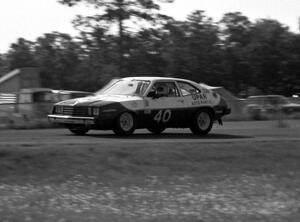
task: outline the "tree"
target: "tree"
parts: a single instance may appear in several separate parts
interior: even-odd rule
[[[137,75],[146,76],[156,76],[158,75],[163,76],[165,73],[166,62],[163,58],[162,53],[163,55],[163,46],[164,42],[162,40],[162,35],[161,30],[153,29],[143,29],[134,36],[127,40],[128,46],[128,54],[126,58],[127,67],[126,67],[129,73],[133,73]]]
[[[43,86],[56,89],[76,89],[77,82],[73,75],[77,72],[77,69],[80,63],[79,56],[78,57],[79,48],[77,45],[68,34],[55,32],[53,33],[48,33],[43,36],[38,38],[36,43],[34,56],[35,56],[37,63],[40,68],[41,78]]]
[[[223,17],[220,22],[221,27],[223,28],[221,38],[222,38],[225,45],[226,47],[238,44],[243,46],[249,43],[249,32],[251,28],[252,24],[247,17],[243,15],[239,12],[235,12],[231,13],[226,13]]]
[[[286,33],[285,37],[283,40],[282,45],[282,49],[281,49],[283,54],[286,59],[281,62],[280,67],[280,73],[281,75],[280,80],[278,83],[279,85],[276,90],[277,93],[283,94],[287,96],[291,96],[295,93],[300,91],[300,62],[299,64],[300,58],[300,35],[298,34],[290,33]]]
[[[96,26],[102,26],[107,23],[111,24],[111,25],[116,23],[118,27],[118,50],[119,76],[123,75],[124,61],[124,54],[126,54],[124,50],[124,40],[126,33],[126,22],[131,21],[134,19],[139,20],[150,21],[154,22],[155,18],[158,14],[157,12],[160,7],[154,0],[59,0],[60,3],[72,6],[81,2],[84,2],[93,6],[102,13],[92,16],[86,17],[81,16],[77,17],[77,24],[88,24],[91,26],[95,26],[91,24],[94,22]],[[173,2],[173,0],[161,0],[161,2]]]
[[[76,74],[74,74],[74,78],[78,79],[81,83],[82,91],[85,87],[91,91],[95,91],[98,90],[115,76],[118,76],[118,69],[116,56],[117,54],[117,48],[115,42],[116,37],[112,35],[108,34],[106,29],[99,27],[95,27],[92,32],[82,32],[80,37],[81,41],[80,44],[81,48],[80,57],[81,63],[78,70]]]
[[[290,46],[292,34],[288,30],[288,28],[284,26],[276,20],[267,19],[263,19],[257,21],[253,26],[250,33],[251,41],[247,47],[248,60],[251,66],[252,78],[252,83],[258,86],[262,90],[267,93],[278,93],[282,92],[282,84],[284,79],[291,75],[294,70],[287,70],[288,66],[286,65],[291,64],[291,58],[295,55],[293,52],[293,47]]]
[[[163,33],[162,41],[163,49],[162,51],[163,57],[167,64],[165,71],[166,75],[190,79],[199,82],[204,82],[214,84],[218,84],[218,77],[220,73],[221,55],[220,47],[218,45],[219,41],[218,34],[218,27],[212,20],[212,19],[206,16],[203,11],[196,11],[188,16],[188,20],[183,22],[181,21],[170,20],[160,32]]]
[[[247,17],[243,15],[239,12],[235,12],[231,13],[226,13],[223,17],[220,22],[221,30],[220,36],[224,52],[224,65],[226,84],[227,87],[236,93],[238,93],[243,90],[244,86],[249,84],[252,76],[251,75],[248,59],[247,57],[248,55],[246,48],[251,40],[250,33],[252,26],[252,24]]]
[[[31,67],[36,66],[33,55],[33,49],[34,43],[27,40],[23,38],[19,38],[16,43],[11,44],[10,49],[7,55],[7,58],[9,62],[9,68],[10,70],[18,68],[27,67]]]
[[[8,61],[7,56],[6,54],[0,54],[0,77],[8,72],[9,72],[9,65]]]
[[[188,61],[188,66],[193,67],[192,72],[193,76],[191,78],[198,82],[200,81],[210,84],[220,84],[220,80],[222,79],[221,73],[221,57],[220,42],[218,34],[219,34],[219,28],[216,23],[213,22],[212,18],[206,16],[204,11],[196,10],[188,16],[186,24],[186,33],[188,37],[187,44],[188,42],[188,51],[190,55],[190,59]]]

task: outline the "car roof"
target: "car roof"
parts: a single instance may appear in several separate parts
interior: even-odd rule
[[[126,77],[121,79],[128,80],[147,80],[152,81],[159,80],[163,80],[168,81],[166,80],[173,81],[183,81],[192,83],[197,84],[196,82],[190,80],[178,78],[169,77],[165,77],[149,76],[140,76],[136,77]]]

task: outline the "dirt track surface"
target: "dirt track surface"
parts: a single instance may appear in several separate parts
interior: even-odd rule
[[[158,136],[151,135],[146,130],[139,130],[130,137],[116,137],[112,132],[92,131],[85,136],[74,136],[65,129],[19,130],[0,130],[0,221],[15,222],[51,222],[55,221],[66,222],[183,222],[259,222],[263,221],[278,222],[299,222],[300,214],[300,121],[286,121],[278,127],[278,121],[265,121],[261,122],[225,122],[223,126],[215,125],[211,134],[204,137],[193,136],[188,130],[177,130],[171,129]]]

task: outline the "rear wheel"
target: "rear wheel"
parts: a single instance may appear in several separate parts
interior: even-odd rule
[[[116,120],[115,126],[113,130],[115,134],[123,136],[125,135],[129,135],[133,133],[135,129],[136,124],[135,120],[134,115],[128,112],[125,112],[121,114]]]
[[[78,135],[82,135],[86,134],[89,130],[90,129],[83,125],[69,125],[67,126],[68,128],[73,134]]]
[[[213,123],[212,115],[210,111],[208,110],[199,110],[194,117],[191,125],[190,128],[193,133],[197,135],[205,135],[209,133],[212,127]]]
[[[163,132],[166,128],[162,126],[158,126],[154,127],[148,127],[147,130],[154,134],[159,134]]]

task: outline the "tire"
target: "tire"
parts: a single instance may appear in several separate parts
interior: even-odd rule
[[[134,115],[129,112],[125,112],[118,116],[118,117],[116,120],[115,125],[113,130],[116,135],[125,136],[130,135],[134,132],[136,125],[136,121]]]
[[[208,110],[199,110],[194,116],[191,124],[190,129],[195,135],[207,135],[210,131],[212,129],[213,121],[211,112]]]
[[[83,125],[71,125],[66,127],[68,127],[68,128],[73,134],[78,135],[85,135],[89,130],[90,129]]]
[[[155,127],[148,127],[147,130],[152,133],[155,134],[159,134],[163,132],[166,128],[162,126],[157,126]]]

